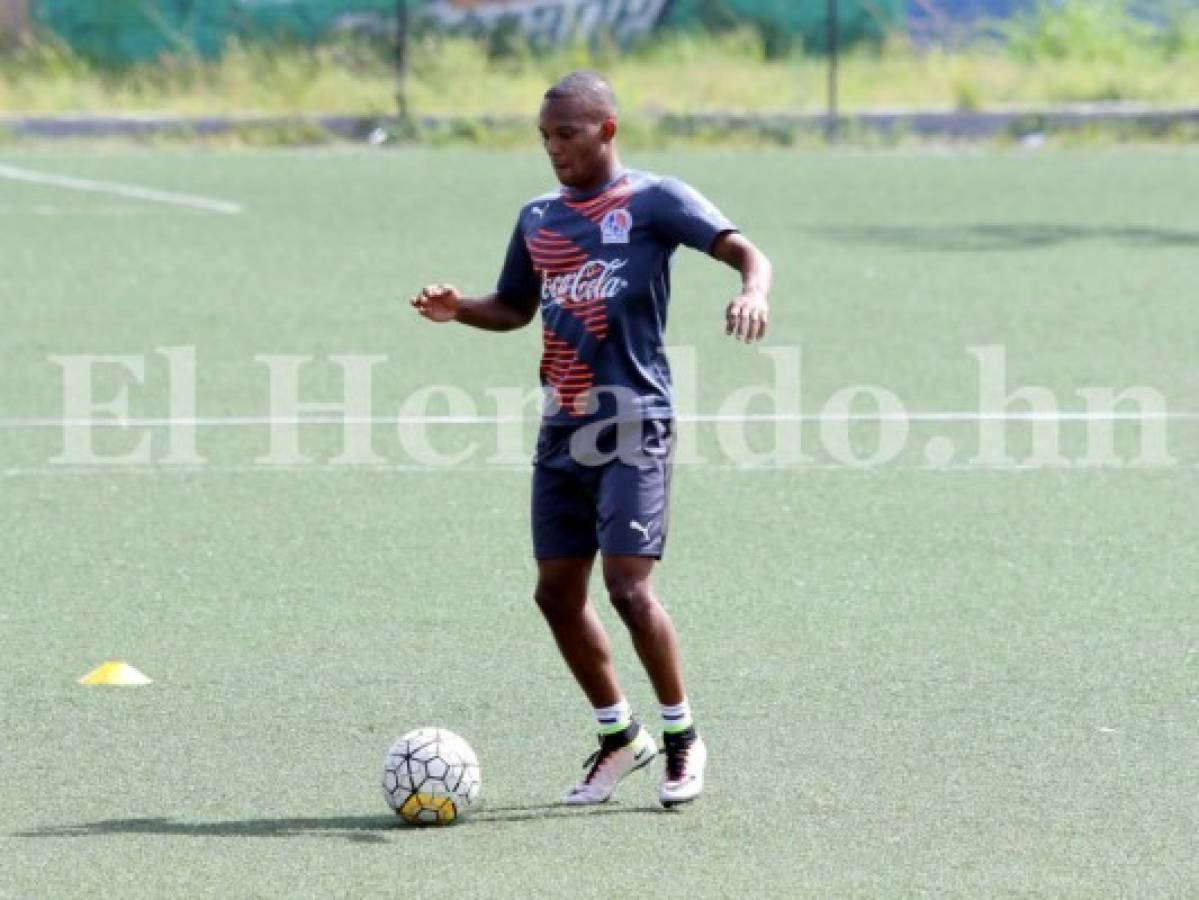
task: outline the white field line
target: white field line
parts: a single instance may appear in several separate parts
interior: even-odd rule
[[[0,469],[0,479],[115,476],[147,476],[164,477],[194,475],[284,474],[288,475],[345,474],[404,474],[489,473],[529,475],[532,471],[532,462],[523,465],[475,463],[451,466],[434,466],[410,463],[362,465],[313,462],[309,464],[216,464],[194,465],[146,464],[122,465],[51,465]],[[677,464],[676,470],[703,472],[824,474],[848,473],[856,477],[897,473],[952,474],[974,472],[1029,473],[1101,473],[1116,470],[1131,471],[1199,471],[1199,464],[1145,464],[1133,462],[1117,462],[1098,465],[1072,464],[1041,465],[1024,463],[985,464],[959,463],[942,466],[920,465],[888,465],[872,467],[855,467],[836,463],[758,464],[748,466],[725,463]]]
[[[37,204],[25,207],[0,205],[0,216],[25,216],[58,217],[62,216],[89,217],[111,216],[118,217],[152,214],[156,211],[144,204],[100,205],[87,207],[79,206],[63,206],[51,204]]]
[[[539,419],[520,417],[471,415],[395,416],[356,417],[352,416],[319,415],[291,417],[251,416],[86,418],[22,417],[0,418],[0,430],[90,428],[188,427],[202,428],[285,426],[335,426],[358,425],[401,426],[460,425],[483,426],[538,423]],[[962,411],[887,414],[871,413],[852,413],[841,415],[804,414],[679,414],[675,421],[689,423],[868,422],[951,423],[995,421],[1014,422],[1199,421],[1199,411],[1123,412],[1103,411],[1039,413],[1035,412],[1013,412],[991,413]]]
[[[239,214],[244,210],[241,205],[227,201],[118,183],[51,174],[0,164],[0,178],[87,192],[107,194],[150,202],[180,206],[215,213],[233,215]]]

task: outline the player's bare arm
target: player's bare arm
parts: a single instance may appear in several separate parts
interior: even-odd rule
[[[427,286],[409,302],[419,314],[433,322],[442,323],[453,321],[490,331],[508,331],[523,327],[531,321],[537,310],[537,302],[530,302],[521,307],[511,304],[494,293],[476,299],[464,298],[458,289],[451,285],[438,284]]]
[[[742,288],[740,294],[726,308],[726,333],[748,343],[756,341],[765,336],[768,322],[768,301],[773,279],[773,268],[768,258],[745,236],[737,232],[730,232],[719,239],[712,249],[712,255],[739,272],[742,277]]]

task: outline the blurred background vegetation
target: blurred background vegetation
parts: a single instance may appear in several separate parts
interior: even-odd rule
[[[906,108],[981,110],[1077,102],[1132,101],[1166,104],[1199,104],[1199,4],[1191,0],[1036,0],[1009,2],[1010,16],[941,16],[936,0],[865,2],[849,2],[839,80],[843,110]],[[780,15],[747,15],[743,0],[679,0],[665,25],[638,39],[623,40],[602,31],[551,45],[531,41],[515,28],[445,30],[429,27],[418,13],[412,16],[407,62],[410,109],[423,116],[529,116],[546,83],[570,68],[597,67],[612,77],[628,113],[653,117],[661,114],[819,112],[824,108],[827,72],[825,0],[774,4]],[[397,89],[396,30],[391,0],[378,16],[362,16],[314,41],[281,26],[269,40],[229,29],[215,45],[212,31],[195,18],[181,25],[150,18],[160,40],[151,57],[128,51],[123,59],[95,41],[65,39],[36,15],[37,0],[25,0],[27,28],[9,27],[0,60],[0,112],[35,114],[113,111],[167,111],[184,114],[256,113],[273,114],[342,113],[381,116],[395,114]],[[78,14],[81,5],[56,0],[43,7]]]

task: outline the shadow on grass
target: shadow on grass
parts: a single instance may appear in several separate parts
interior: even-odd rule
[[[1039,223],[1011,223],[977,224],[952,225],[837,227],[808,229],[813,236],[838,242],[888,246],[921,251],[978,252],[1032,250],[1057,247],[1064,244],[1085,241],[1112,242],[1140,248],[1156,248],[1199,247],[1199,232],[1171,229],[1129,226],[1058,225]]]
[[[232,820],[205,822],[190,822],[163,817],[106,820],[70,825],[54,826],[10,834],[20,838],[69,838],[126,835],[145,835],[199,837],[286,837],[325,835],[342,838],[355,843],[387,843],[384,833],[401,833],[431,830],[408,825],[395,816],[361,816]],[[611,803],[582,809],[552,804],[480,808],[463,817],[453,828],[535,821],[547,819],[579,819],[610,815],[670,815],[676,813],[659,807],[633,807]]]

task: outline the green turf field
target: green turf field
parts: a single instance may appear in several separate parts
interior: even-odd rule
[[[488,464],[497,440],[487,425],[433,426],[429,438],[442,453],[479,445],[460,467],[423,467],[392,423],[374,426],[375,466],[337,466],[341,428],[306,426],[299,436],[311,463],[267,466],[268,428],[234,420],[270,414],[263,354],[309,354],[303,396],[333,400],[342,383],[329,355],[376,354],[374,412],[392,418],[422,385],[456,385],[488,416],[488,387],[533,384],[538,330],[495,336],[420,322],[400,302],[427,280],[490,288],[519,203],[546,188],[549,174],[537,156],[438,151],[153,152],[5,151],[0,166],[237,202],[231,216],[128,196],[0,178],[0,510],[0,897],[484,896],[1193,896],[1199,888],[1199,420],[1199,154],[1182,149],[1039,153],[958,151],[638,155],[631,164],[684,176],[721,204],[776,260],[773,348],[802,347],[802,413],[815,416],[839,389],[879,385],[921,414],[978,410],[979,374],[967,347],[1004,346],[1009,387],[1041,385],[1068,411],[1084,409],[1078,388],[1148,386],[1167,402],[1168,459],[1138,459],[1139,425],[1115,425],[1116,461],[1086,466],[1087,423],[1059,422],[1062,465],[1030,467],[1031,425],[1006,422],[1011,463],[977,462],[978,421],[921,419],[887,465],[857,468],[840,463],[815,420],[802,424],[804,464],[739,466],[721,456],[714,424],[694,428],[705,462],[678,467],[670,545],[658,584],[682,631],[692,697],[712,754],[708,792],[692,809],[658,809],[653,778],[634,777],[608,806],[585,812],[553,807],[590,748],[589,716],[530,600],[526,466]],[[116,466],[61,465],[62,372],[49,356],[120,353],[146,358],[142,387],[108,367],[96,381],[98,398],[128,386],[131,415],[170,416],[164,347],[195,347],[201,465],[169,466],[163,428],[151,428],[151,460]],[[384,750],[401,731],[435,723],[463,733],[482,758],[484,805],[457,828],[396,828],[377,787]],[[736,388],[771,381],[770,358],[723,338],[722,319],[736,277],[691,253],[678,265],[669,340],[698,361],[696,413],[714,413]],[[126,659],[157,680],[141,688],[82,688],[74,680],[105,659]],[[653,722],[653,698],[622,632],[613,633],[629,699]],[[128,453],[139,436],[109,427],[95,433],[100,452]],[[854,453],[869,455],[879,423],[856,422],[844,436]],[[927,461],[932,439],[953,441],[954,458]],[[748,426],[755,448],[769,446],[773,425]]]

